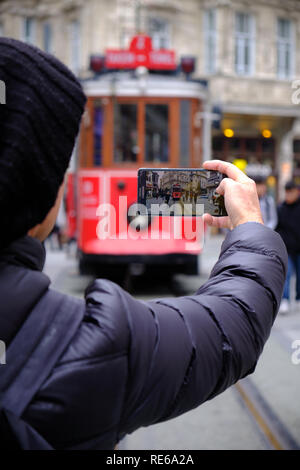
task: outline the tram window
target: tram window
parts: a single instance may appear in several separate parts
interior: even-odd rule
[[[137,125],[137,104],[124,104],[116,103],[114,111],[114,162],[137,162],[138,147],[137,136],[138,138]]]
[[[146,114],[145,121],[145,160],[148,162],[167,162],[169,155],[169,108],[167,104],[147,104],[145,114]]]
[[[100,166],[102,162],[102,147],[103,125],[103,110],[102,106],[96,106],[94,109],[94,165],[96,166]]]
[[[190,101],[186,100],[181,100],[180,103],[180,167],[188,167],[190,159],[190,131],[191,127],[190,110]]]

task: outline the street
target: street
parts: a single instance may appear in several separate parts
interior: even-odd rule
[[[300,379],[300,366],[295,359],[295,349],[291,346],[295,340],[300,340],[300,311],[293,310],[287,315],[277,317],[271,334],[254,373],[211,401],[205,403],[198,408],[170,421],[141,429],[126,437],[118,446],[119,450],[146,449],[184,449],[188,450],[201,449],[287,449],[300,448],[300,412],[299,401]],[[136,298],[143,299],[171,296],[178,291],[177,295],[191,294],[206,281],[212,268],[218,257],[223,235],[208,235],[200,259],[201,275],[195,276],[177,275],[171,285],[167,279],[165,285],[155,284],[155,279],[152,285],[132,282],[132,293]],[[79,276],[74,247],[69,252],[47,250],[47,257],[44,271],[49,275],[52,281],[52,287],[69,294],[83,297],[84,289],[93,278],[86,276]]]

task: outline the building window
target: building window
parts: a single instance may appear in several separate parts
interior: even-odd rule
[[[292,23],[289,19],[278,18],[277,21],[277,74],[278,78],[285,79],[290,78],[293,72],[293,44]]]
[[[33,45],[35,44],[35,25],[36,27],[35,19],[30,17],[27,17],[23,19],[23,41]]]
[[[120,45],[121,49],[128,49],[133,35],[132,32],[130,32],[123,30],[120,35]]]
[[[259,137],[240,137],[228,138],[221,136],[214,136],[212,142],[213,158],[231,161],[231,162],[237,158],[243,158],[250,164],[254,164],[261,163],[259,164],[270,165],[274,170],[275,164],[275,142],[274,138],[266,139]]]
[[[79,74],[80,64],[80,24],[78,20],[76,20],[71,22],[70,27],[70,66],[72,70],[75,74]]]
[[[204,12],[204,40],[205,54],[204,58],[205,62],[205,72],[209,74],[215,73],[216,69],[216,38],[217,34],[216,29],[216,10],[211,9]]]
[[[255,36],[255,30],[254,19],[252,15],[245,13],[236,13],[235,22],[235,70],[237,74],[242,75],[249,75],[253,74],[254,68],[254,58]]]
[[[171,41],[170,40],[170,27],[168,21],[162,19],[156,18],[149,18],[149,34],[152,38],[153,49],[169,49]]]
[[[51,24],[47,22],[48,23],[44,23],[43,28],[43,43],[44,51],[48,53],[52,53],[52,29]]]

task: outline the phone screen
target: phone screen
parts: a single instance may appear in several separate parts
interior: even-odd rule
[[[138,202],[149,215],[171,215],[200,216],[204,213],[208,213],[214,216],[226,216],[227,214],[224,202],[224,198],[215,191],[221,181],[226,176],[217,171],[201,169],[154,169],[144,168],[138,170]]]

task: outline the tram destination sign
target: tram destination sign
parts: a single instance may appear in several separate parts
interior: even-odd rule
[[[175,51],[164,49],[153,49],[152,44],[152,37],[141,34],[132,38],[129,49],[125,50],[107,49],[105,57],[105,67],[108,69],[134,69],[141,66],[145,67],[150,70],[174,70],[177,68],[175,55]]]

